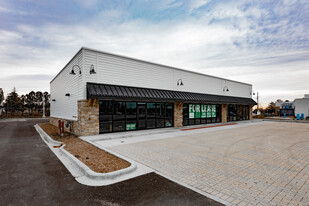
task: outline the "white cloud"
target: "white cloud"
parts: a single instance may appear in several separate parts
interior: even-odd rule
[[[189,7],[190,12],[191,12],[195,9],[197,9],[209,3],[211,0],[193,0],[188,4],[190,4]]]
[[[299,38],[306,38],[305,28],[301,25],[296,26],[291,32],[291,25],[287,22],[282,21],[277,24],[270,24],[260,27],[254,19],[268,14],[258,7],[250,8],[245,11],[239,10],[239,3],[231,3],[227,5],[221,4],[200,18],[188,18],[184,20],[164,20],[155,23],[140,19],[126,20],[127,13],[118,10],[104,11],[78,24],[69,25],[53,24],[46,24],[42,26],[18,25],[17,31],[13,32],[4,30],[0,31],[0,69],[3,77],[9,78],[13,75],[24,73],[31,75],[56,75],[78,50],[81,46],[85,46],[97,49],[196,71],[219,76],[245,82],[252,83],[255,91],[260,91],[261,101],[266,102],[280,98],[287,98],[292,99],[301,96],[307,89],[304,82],[308,74],[307,69],[309,65],[309,54],[307,50],[301,50],[297,49],[288,51],[284,50],[284,41],[292,41]],[[38,87],[37,82],[29,81],[1,81],[6,91],[10,91],[13,86],[31,90]],[[263,41],[272,41],[280,39],[279,44],[271,48],[267,47],[257,47],[252,41],[258,40]],[[211,18],[224,19],[233,19],[233,25],[229,22],[222,22],[210,24]],[[278,27],[284,31],[276,34],[265,34],[262,29],[277,29]],[[39,81],[40,87],[46,91],[49,87],[49,81]],[[208,3],[208,1],[196,1],[195,8],[198,8]],[[168,1],[164,7],[173,6],[175,1]],[[253,19],[247,19],[250,15]],[[235,45],[236,41],[240,45]]]
[[[7,8],[1,7],[0,8],[0,12],[5,13],[12,13],[13,11]]]

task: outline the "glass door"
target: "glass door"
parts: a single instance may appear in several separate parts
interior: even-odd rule
[[[146,103],[144,102],[138,102],[137,104],[137,108],[138,116],[137,114],[138,129],[146,129]]]

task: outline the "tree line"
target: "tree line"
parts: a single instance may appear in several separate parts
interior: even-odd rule
[[[9,117],[18,116],[30,116],[28,117],[34,116],[32,117],[42,116],[43,112],[43,102],[45,102],[45,112],[46,116],[49,116],[50,112],[50,95],[48,92],[44,92],[38,91],[36,92],[32,91],[27,94],[23,95],[18,95],[18,94],[15,88],[14,88],[5,98],[3,92],[0,93],[0,111],[1,109],[0,115]]]
[[[270,114],[276,116],[280,115],[279,111],[281,108],[276,106],[276,103],[290,102],[291,101],[287,100],[284,101],[280,99],[277,99],[275,102],[273,101],[270,102],[267,107],[259,107],[259,109],[260,113],[266,116],[266,115]],[[256,109],[252,111],[254,112],[253,113],[257,114],[257,109]]]

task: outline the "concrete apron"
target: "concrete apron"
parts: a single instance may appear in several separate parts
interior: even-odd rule
[[[135,143],[140,142],[170,138],[189,135],[215,131],[248,126],[250,124],[254,124],[256,125],[266,123],[261,120],[249,120],[247,121],[241,121],[225,123],[204,124],[198,125],[192,125],[179,128],[166,128],[150,130],[145,130],[133,131],[114,133],[109,133],[91,136],[81,136],[80,139],[87,141],[91,143],[96,143],[99,145],[104,146],[104,148],[109,148],[115,146]]]
[[[131,164],[130,167],[126,168],[116,171],[108,173],[99,173],[95,172],[74,156],[63,148],[65,145],[59,147],[62,143],[54,140],[48,135],[37,125],[35,125],[36,130],[40,135],[42,139],[48,146],[51,150],[58,158],[69,171],[75,179],[78,182],[84,185],[91,186],[104,186],[120,182],[129,179],[142,175],[155,171],[141,164],[135,162],[102,146],[87,140],[86,141],[91,144],[111,154],[127,161]]]

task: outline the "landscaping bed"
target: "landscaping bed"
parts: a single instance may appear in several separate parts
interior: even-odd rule
[[[98,148],[91,144],[84,141],[80,139],[75,135],[65,132],[62,138],[58,133],[58,128],[55,126],[48,123],[43,123],[38,125],[52,138],[57,141],[63,142],[65,144],[64,149],[65,149],[81,161],[86,165],[92,170],[99,173],[107,173],[115,171],[129,167],[130,163]]]

